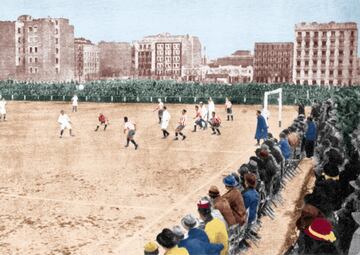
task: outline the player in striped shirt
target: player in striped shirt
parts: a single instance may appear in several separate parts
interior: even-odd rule
[[[219,129],[220,128],[221,120],[219,116],[217,116],[215,112],[212,112],[212,116],[209,122],[209,123],[211,126],[212,132],[213,130],[212,135],[215,135],[217,131],[218,136],[219,135],[221,135],[221,133]]]
[[[100,126],[100,125],[104,125],[104,129],[103,130],[105,131],[108,125],[108,120],[101,112],[98,117],[99,124],[97,126],[95,130],[95,131],[99,131],[98,130]]]
[[[136,150],[138,149],[138,145],[135,141],[134,138],[136,130],[136,124],[132,122],[127,118],[129,117],[124,117],[124,123],[125,121],[124,128],[124,134],[128,133],[127,134],[127,142],[125,146],[126,147],[130,146],[129,145],[129,142],[133,143],[135,147],[135,151]]]
[[[182,140],[185,140],[186,138],[186,137],[182,132],[183,128],[184,129],[186,125],[186,122],[187,118],[186,113],[187,112],[185,109],[182,110],[182,114],[179,121],[179,124],[175,131],[175,136],[176,136],[174,140],[178,140],[178,135],[181,135],[182,136]]]
[[[226,97],[225,106],[226,111],[227,115],[227,121],[231,120],[230,119],[230,116],[232,121],[234,120],[233,115],[232,108],[232,104],[230,100],[229,101],[228,97]]]
[[[159,102],[157,107],[155,108],[153,112],[158,111],[159,124],[161,124],[163,113],[164,104],[160,98],[159,97],[158,102]]]
[[[198,125],[201,129],[203,126],[204,119],[203,121],[202,117],[201,110],[198,105],[195,105],[195,117],[193,118],[194,120],[194,128],[192,132],[196,132],[197,127]]]

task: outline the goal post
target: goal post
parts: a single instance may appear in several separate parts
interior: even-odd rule
[[[282,117],[282,88],[277,89],[272,91],[269,91],[265,92],[264,97],[264,109],[266,112],[267,114],[268,110],[268,97],[271,95],[278,94],[278,119],[279,127],[281,127]]]

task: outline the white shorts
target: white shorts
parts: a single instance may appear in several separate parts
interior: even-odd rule
[[[5,109],[1,109],[0,112],[0,114],[3,114],[1,115],[6,114],[6,110]]]
[[[168,127],[169,123],[168,121],[163,121],[161,124],[161,129],[165,129],[165,131]]]
[[[65,124],[61,124],[61,130],[67,129],[71,129],[71,127],[70,123],[63,123]]]

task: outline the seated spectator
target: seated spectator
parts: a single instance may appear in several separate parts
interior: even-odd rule
[[[184,248],[179,248],[177,245],[176,241],[176,237],[174,233],[169,229],[165,228],[166,229],[163,229],[161,233],[158,234],[156,240],[159,244],[161,246],[162,246],[165,251],[165,254],[163,255],[189,255],[188,251]]]
[[[172,231],[175,235],[177,245],[178,244],[183,240],[185,236],[184,237],[184,233],[181,227],[177,225],[172,228]]]
[[[350,184],[349,186],[349,182],[352,181],[356,180],[356,179],[360,174],[360,166],[359,155],[358,151],[354,151],[350,153],[350,158],[349,162],[345,164],[344,170],[340,174],[340,183],[342,194],[342,198],[344,199],[354,191],[354,190]]]
[[[221,251],[224,247],[222,244],[211,244],[207,235],[203,230],[196,227],[198,223],[197,219],[193,216],[189,214],[184,217],[181,222],[183,226],[188,232],[188,237],[180,241],[179,247],[183,247],[187,249],[190,255],[206,254],[213,255],[219,255]]]
[[[241,193],[240,192],[236,187],[238,184],[235,179],[232,175],[227,175],[223,180],[225,187],[228,190],[222,197],[226,199],[228,202],[232,210],[235,219],[237,224],[238,223],[241,227],[245,222],[246,218],[246,211]]]
[[[306,194],[304,198],[304,206],[302,207],[301,214],[299,218],[296,222],[297,229],[301,231],[304,230],[310,226],[312,222],[315,218],[323,218],[324,216],[320,209],[320,208],[317,207],[321,205],[320,197],[315,194]]]
[[[210,243],[215,244],[222,244],[224,248],[222,250],[220,254],[223,255],[227,255],[228,249],[228,234],[224,223],[217,219],[212,217],[211,213],[210,204],[208,201],[203,200],[198,202],[198,212],[200,216],[200,218],[204,221],[205,225],[205,231],[209,239]]]
[[[243,193],[243,197],[246,210],[247,209],[249,209],[249,213],[248,222],[249,224],[253,223],[256,219],[258,206],[259,204],[259,195],[255,188],[256,188],[256,177],[255,175],[251,173],[247,173],[246,175],[245,173],[245,184],[246,188]]]
[[[360,251],[360,212],[353,212],[352,214],[352,218],[353,218],[357,225],[357,229],[354,233],[352,237],[352,238],[349,250],[348,255],[359,255]]]
[[[229,227],[233,225],[237,224],[236,220],[234,216],[231,208],[228,202],[225,198],[220,196],[220,192],[216,186],[211,186],[209,191],[208,194],[211,200],[211,202],[214,208],[219,210],[223,216],[226,222]]]
[[[314,254],[325,255],[337,255],[339,254],[336,248],[334,242],[337,240],[332,230],[332,227],[329,221],[324,218],[316,218],[308,228],[301,232],[299,239],[299,254],[314,255]]]
[[[158,246],[155,242],[149,242],[145,244],[144,249],[144,255],[159,255],[159,251]]]
[[[273,181],[276,177],[276,176],[279,171],[278,167],[275,162],[275,161],[271,155],[265,150],[262,150],[259,155],[264,164],[265,167],[264,178],[262,178],[265,184],[266,191],[268,195],[272,195],[275,193],[277,193],[273,189],[275,183],[273,183]]]
[[[279,144],[282,154],[285,159],[285,160],[289,160],[290,156],[291,158],[292,151],[291,153],[291,148],[285,134],[284,133],[280,133],[280,139]]]

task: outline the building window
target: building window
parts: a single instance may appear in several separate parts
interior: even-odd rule
[[[344,36],[344,31],[340,31],[340,36]]]
[[[301,65],[301,61],[297,61],[297,66],[300,66]]]
[[[335,31],[331,31],[331,36],[335,36]]]
[[[338,80],[338,85],[342,85],[342,80]]]
[[[339,55],[342,56],[344,52],[342,51],[344,50],[339,50]]]
[[[34,68],[34,72],[37,73],[38,73],[38,68]]]
[[[18,43],[21,43],[21,37],[18,38]]]
[[[34,47],[34,51],[36,54],[38,50],[37,47]]]
[[[321,64],[324,65],[327,63],[323,60],[322,62],[321,60]]]
[[[33,28],[34,32],[37,32],[38,29],[35,25]]]
[[[313,80],[312,83],[312,85],[316,85],[316,80]]]
[[[341,76],[342,74],[342,70],[338,70],[338,75]]]
[[[32,53],[32,47],[30,47],[29,50],[30,53]]]
[[[60,59],[56,58],[56,64],[59,64],[59,60]]]
[[[300,32],[297,33],[299,37],[300,36],[303,34]]]
[[[56,38],[55,41],[56,44],[60,43],[59,42],[58,38]]]
[[[326,56],[326,51],[322,51],[322,56]]]
[[[17,30],[19,35],[21,32],[21,28],[18,28]]]
[[[32,58],[30,56],[29,61],[29,63],[32,63]]]
[[[35,63],[38,63],[38,58],[35,58]]]
[[[350,51],[350,56],[354,55],[353,54],[353,50]]]
[[[321,70],[321,74],[324,75],[325,74],[325,70]]]
[[[334,56],[334,50],[331,50],[330,52],[330,56]]]
[[[59,72],[59,69],[57,68],[55,68],[56,74],[60,73]]]
[[[304,71],[305,75],[308,75],[308,70],[306,70]]]
[[[29,27],[28,30],[30,32],[32,32],[33,28],[32,30],[32,27]]]
[[[332,76],[334,72],[332,71],[334,70],[330,70],[329,75]]]
[[[32,73],[33,73],[33,71],[32,67],[30,67],[29,72]]]
[[[300,85],[300,80],[296,80],[296,84],[299,85]]]
[[[58,25],[58,20],[55,20],[55,24]]]
[[[317,65],[317,60],[313,60],[313,65]]]
[[[315,32],[314,35],[314,37],[318,37],[318,32]]]
[[[59,52],[59,49],[57,47],[56,49],[56,54],[60,53]]]
[[[322,41],[322,45],[323,47],[326,46],[326,41]]]
[[[327,32],[325,30],[323,33],[322,31],[322,36],[325,37],[327,36]]]
[[[333,80],[329,80],[329,85],[333,85]]]
[[[55,34],[58,34],[58,29],[55,29]]]
[[[305,66],[309,66],[309,61],[305,61]]]
[[[321,80],[320,84],[323,85],[325,84],[324,80]]]

